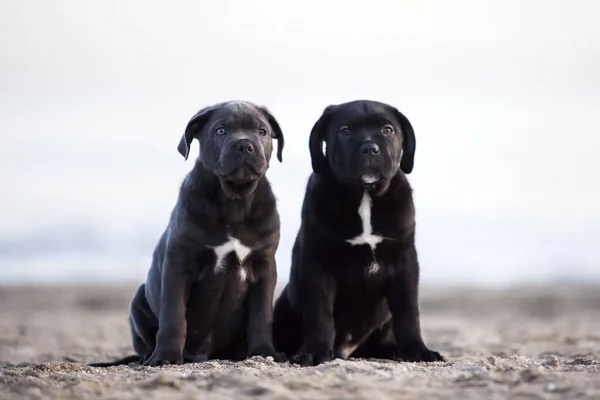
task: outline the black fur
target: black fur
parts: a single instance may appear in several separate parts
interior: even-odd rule
[[[356,101],[326,108],[311,132],[310,147],[314,173],[309,178],[301,214],[301,225],[293,248],[290,281],[275,304],[273,336],[276,349],[285,353],[294,362],[305,365],[316,365],[336,357],[357,357],[415,361],[443,361],[441,354],[427,348],[422,339],[420,330],[418,300],[419,267],[415,245],[415,214],[411,188],[405,175],[412,172],[416,142],[413,129],[408,119],[392,106],[373,101]],[[351,244],[347,242],[364,232],[358,211],[365,192],[372,201],[370,222],[373,234],[385,238],[373,249],[367,244]],[[379,266],[377,272],[368,272],[374,263]],[[323,140],[326,144],[326,154],[321,153]]]
[[[283,146],[283,134],[275,119],[266,109],[247,102],[227,102],[203,109],[190,120],[178,148],[181,154],[187,158],[193,137],[200,141],[200,156],[181,186],[178,200],[172,212],[168,226],[156,246],[146,283],[140,286],[131,304],[130,319],[134,350],[137,354],[112,363],[99,363],[91,365],[106,366],[137,361],[149,366],[200,361],[217,358],[239,360],[253,355],[272,356],[280,362],[284,357],[275,351],[272,342],[272,307],[276,276],[275,254],[280,238],[280,222],[275,199],[265,173],[268,168],[272,150],[272,137],[279,140],[279,160]],[[243,262],[247,279],[240,279],[241,263],[232,251],[224,257],[221,272],[214,270],[217,258],[213,248],[227,242],[229,237],[233,237],[252,250]]]

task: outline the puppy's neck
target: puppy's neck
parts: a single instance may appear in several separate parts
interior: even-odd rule
[[[328,186],[336,188],[335,192],[341,197],[361,199],[366,192],[371,198],[384,197],[389,190],[392,182],[397,178],[395,177],[391,180],[378,182],[370,187],[368,187],[361,183],[355,183],[351,184],[338,182],[333,175],[325,175],[324,180]]]
[[[399,170],[391,179],[385,182],[381,182],[369,190],[363,185],[359,184],[352,185],[338,182],[332,174],[325,174],[321,175],[321,179],[322,184],[333,190],[328,190],[327,193],[333,193],[335,197],[347,201],[359,203],[366,192],[373,201],[380,199],[387,199],[398,195],[403,196],[405,192],[410,194],[412,190],[405,174]]]
[[[257,193],[261,190],[267,177],[263,176],[254,183],[253,187],[238,191],[225,190],[222,182],[220,178],[210,171],[198,160],[195,165],[186,178],[182,186],[182,190],[186,190],[191,196],[195,200],[193,206],[198,211],[218,218],[227,224],[234,225],[243,222],[252,211]],[[207,209],[210,205],[211,209]]]

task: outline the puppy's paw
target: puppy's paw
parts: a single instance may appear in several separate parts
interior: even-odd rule
[[[435,362],[439,361],[444,362],[446,361],[442,355],[439,352],[428,349],[426,346],[422,345],[409,348],[405,347],[398,350],[398,359],[402,361],[413,362]]]
[[[291,363],[297,364],[303,366],[316,366],[325,362],[331,361],[333,358],[331,354],[325,355],[319,355],[308,353],[298,353],[290,359]]]
[[[208,360],[208,356],[205,354],[191,354],[189,355],[184,355],[183,359],[184,363],[200,363],[204,362]]]
[[[274,356],[273,357],[274,361],[278,363],[284,363],[288,361],[288,359],[285,353],[281,352],[276,352]]]
[[[287,356],[283,353],[278,352],[271,346],[266,346],[250,350],[248,353],[248,357],[260,356],[265,358],[272,357],[275,362],[282,363],[287,361]]]
[[[434,359],[430,361],[433,361],[446,362],[445,358],[438,352],[436,351],[428,350],[429,356],[433,358]]]
[[[280,363],[284,363],[289,360],[287,358],[287,357],[284,353],[278,352],[273,352],[275,353],[262,355],[261,356],[266,358],[268,357],[272,357],[275,362]]]
[[[156,348],[150,358],[143,363],[144,366],[152,366],[175,365],[179,365],[183,364],[183,357],[175,352],[171,351],[162,351]]]

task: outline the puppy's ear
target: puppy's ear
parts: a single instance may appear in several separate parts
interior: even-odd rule
[[[275,135],[275,139],[277,139],[277,159],[282,163],[282,154],[284,146],[284,136],[281,128],[278,122],[275,118],[266,107],[259,107],[262,113],[266,116],[271,127],[274,131]]]
[[[198,135],[202,132],[204,126],[214,111],[221,107],[222,103],[220,103],[215,105],[204,108],[197,112],[190,120],[187,125],[184,133],[177,147],[178,152],[187,160],[189,154],[191,143],[194,138],[198,139]]]
[[[416,140],[413,128],[410,122],[401,112],[394,108],[394,112],[401,126],[403,137],[403,151],[400,166],[401,170],[406,174],[410,174],[413,170],[415,153],[416,149]]]
[[[326,166],[326,159],[322,149],[327,127],[331,116],[338,106],[331,105],[326,107],[318,121],[314,125],[311,131],[309,142],[309,146],[313,171],[317,174],[323,172]]]

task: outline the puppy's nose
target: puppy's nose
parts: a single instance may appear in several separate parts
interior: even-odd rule
[[[378,145],[372,142],[368,142],[362,145],[360,150],[362,155],[365,156],[372,155],[376,155],[380,153],[380,149]]]
[[[234,145],[237,151],[243,154],[252,154],[254,151],[254,147],[253,145],[250,141],[243,139],[238,141]]]

